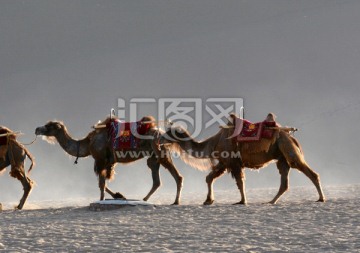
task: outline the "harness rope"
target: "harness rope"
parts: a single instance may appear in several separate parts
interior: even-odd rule
[[[29,145],[32,145],[37,139],[38,135],[36,135],[34,139],[34,140],[29,143],[20,143],[23,145],[27,145],[25,146]]]
[[[77,146],[77,150],[76,161],[75,159],[74,164],[78,164],[79,155],[80,149],[80,144],[78,141]]]
[[[15,135],[23,135],[23,132],[22,134],[19,130],[18,132],[11,132],[3,134],[0,134],[0,137],[2,137],[6,136],[8,140],[9,135],[10,136],[13,135],[17,136]],[[34,143],[37,139],[38,135],[36,135],[34,139],[34,140],[29,143],[20,143],[23,145],[30,145]]]

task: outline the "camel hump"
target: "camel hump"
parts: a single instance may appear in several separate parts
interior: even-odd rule
[[[264,122],[276,122],[276,125],[277,126],[281,126],[276,121],[277,116],[273,113],[270,112],[265,119]],[[234,113],[230,113],[229,116],[229,121],[230,123],[235,124],[235,123],[237,120],[241,120],[241,119],[238,115]]]
[[[10,133],[14,132],[12,131],[8,128],[4,126],[0,125],[0,134]]]
[[[301,148],[297,141],[286,132],[284,131],[280,131],[279,134],[278,142],[278,146],[281,152],[286,159],[288,163],[291,167],[296,167],[301,164],[306,164]]]
[[[267,117],[266,117],[265,121],[270,122],[275,122],[276,118],[276,115],[273,113],[268,113]]]
[[[5,145],[7,145],[9,141],[11,141],[16,140],[16,136],[17,132],[14,132],[8,128],[0,125],[0,146]]]
[[[149,128],[155,128],[156,126],[156,121],[154,117],[149,115],[147,116],[142,117],[140,121],[143,122],[147,122],[145,123],[149,124]]]

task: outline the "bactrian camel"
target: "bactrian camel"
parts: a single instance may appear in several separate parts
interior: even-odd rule
[[[269,203],[275,204],[279,199],[289,188],[289,176],[290,168],[294,168],[305,174],[315,186],[319,195],[318,202],[324,202],[325,198],[321,187],[319,175],[311,169],[306,162],[300,145],[297,140],[286,131],[279,129],[275,131],[273,140],[268,146],[266,150],[260,150],[261,141],[248,143],[237,142],[235,138],[230,138],[234,132],[234,125],[235,115],[231,115],[228,126],[221,128],[219,132],[211,137],[199,142],[193,139],[187,131],[178,126],[173,126],[168,129],[164,138],[173,145],[178,145],[181,149],[195,157],[202,158],[209,158],[213,160],[214,164],[211,171],[206,178],[208,189],[207,197],[204,204],[208,205],[212,204],[214,200],[213,189],[213,184],[216,179],[224,174],[225,171],[229,171],[235,179],[241,195],[241,201],[235,204],[247,204],[245,192],[244,175],[244,168],[259,169],[275,161],[281,177],[280,187],[277,194]],[[241,156],[236,152],[240,152]]]
[[[68,154],[75,157],[86,157],[91,156],[95,159],[94,166],[94,171],[98,178],[100,193],[100,200],[104,200],[105,191],[110,194],[113,198],[125,198],[120,192],[115,193],[106,186],[106,180],[112,179],[114,175],[114,168],[117,163],[122,163],[126,164],[144,158],[146,154],[151,154],[147,159],[147,165],[151,170],[153,182],[152,188],[143,200],[147,201],[154,192],[160,187],[161,183],[159,171],[160,165],[166,168],[176,181],[177,189],[176,197],[173,204],[178,205],[180,202],[181,193],[183,182],[183,178],[174,165],[172,161],[169,148],[164,145],[159,145],[159,138],[163,132],[153,124],[147,134],[154,138],[142,140],[138,149],[139,153],[136,157],[128,155],[119,158],[113,154],[107,128],[101,128],[91,131],[85,138],[78,140],[72,138],[64,124],[58,121],[51,121],[43,126],[36,128],[35,134],[45,136],[50,143],[55,139]],[[152,116],[146,116],[140,120],[144,122],[156,122]],[[100,124],[105,125],[110,121],[110,117]],[[195,160],[194,164],[198,163]]]
[[[11,169],[9,174],[20,181],[23,187],[24,192],[16,209],[22,209],[30,193],[33,186],[33,181],[26,175],[25,171],[24,164],[26,157],[30,158],[31,164],[27,172],[30,172],[33,167],[34,163],[34,159],[30,152],[21,144],[16,140],[16,134],[12,131],[6,127],[0,126],[0,132],[1,138],[6,138],[4,145],[0,146],[0,172],[10,165],[11,165]]]

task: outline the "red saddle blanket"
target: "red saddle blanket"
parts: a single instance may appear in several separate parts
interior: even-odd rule
[[[262,138],[268,138],[268,139],[272,138],[273,134],[273,130],[269,129],[266,129],[266,127],[275,127],[277,126],[276,122],[272,121],[271,122],[267,121],[266,121],[255,123],[245,120],[243,120],[243,124],[242,129],[240,133],[237,137],[237,141],[241,142],[252,141],[257,141],[261,139]]]
[[[146,134],[150,128],[151,123],[142,123],[141,121],[135,122],[122,122],[119,120],[113,120],[107,124],[107,128],[111,139],[111,143],[114,150],[137,149],[141,140],[141,136]]]

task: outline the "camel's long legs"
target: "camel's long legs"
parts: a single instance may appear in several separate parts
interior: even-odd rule
[[[283,160],[286,159],[286,163],[292,168],[295,168],[302,172],[312,181],[315,186],[317,190],[319,195],[319,200],[317,201],[324,202],[325,198],[321,187],[319,175],[308,166],[304,159],[300,146],[297,141],[297,140],[292,137],[284,132],[280,132],[280,136],[278,140],[278,146],[283,155]],[[284,184],[288,182],[288,179],[285,179],[282,175],[283,192],[285,188],[289,187]],[[279,169],[285,166],[284,165],[285,161],[281,161]],[[276,200],[276,196],[272,202],[276,203],[277,199]]]
[[[241,173],[236,173],[235,178],[238,188],[240,191],[241,197],[241,201],[235,204],[246,204],[247,202],[245,191],[245,185],[244,180],[245,182],[245,177],[243,173],[242,168],[240,172]]]
[[[104,200],[105,196],[105,191],[109,194],[115,199],[127,199],[119,192],[114,192],[109,188],[107,187],[106,182],[107,174],[107,170],[112,170],[114,165],[115,164],[110,164],[106,166],[105,167],[104,162],[100,161],[95,161],[94,165],[94,169],[95,171],[99,176],[98,180],[99,184],[100,192],[100,200]]]
[[[99,181],[100,195],[100,200],[104,200],[105,196],[105,192],[106,180],[105,175],[104,177],[101,173],[99,176],[99,180],[97,181]]]
[[[32,182],[29,178],[24,176],[21,181],[22,185],[23,185],[24,193],[17,208],[20,209],[22,209],[32,189]]]
[[[318,191],[319,197],[318,201],[321,202],[325,202],[325,199],[323,191],[321,186],[320,179],[319,175],[315,172],[305,163],[304,164],[300,164],[297,168],[298,169],[306,175],[313,183]]]
[[[94,170],[98,176],[98,184],[100,191],[100,200],[104,200],[105,196],[106,180],[106,172],[105,165],[103,161],[95,160],[94,165]]]
[[[107,187],[107,184],[105,184],[105,191],[109,194],[115,199],[126,199],[124,195],[119,192],[114,193],[111,189]],[[106,168],[106,179],[110,179],[112,176],[115,164],[113,163],[107,163]]]
[[[18,179],[21,183],[23,187],[23,191],[24,191],[22,196],[17,207],[15,208],[20,209],[22,209],[25,203],[29,196],[33,186],[33,182],[30,178],[26,176],[24,166],[24,162],[27,154],[21,146],[17,146],[14,149],[11,147],[6,156],[5,159],[0,159],[0,171],[4,170],[7,166],[11,165],[10,173],[11,177]],[[20,147],[22,149],[16,149]],[[30,153],[28,156],[31,157]]]
[[[289,177],[290,167],[287,162],[285,158],[280,158],[277,163],[277,165],[279,172],[281,176],[281,182],[279,190],[277,194],[269,203],[273,204],[277,204],[276,203],[281,196],[289,189]]]
[[[166,156],[160,158],[160,164],[166,168],[170,173],[172,175],[176,182],[177,188],[177,192],[175,200],[173,204],[173,205],[177,205],[180,204],[181,190],[182,192],[183,182],[183,178],[175,167],[171,159],[170,153],[167,150],[166,152]]]
[[[32,187],[32,181],[27,177],[25,175],[23,164],[21,166],[15,165],[14,164],[11,168],[10,175],[18,179],[21,183],[23,187],[23,191],[24,191],[23,195],[17,207],[17,209],[22,209],[31,191]]]
[[[202,204],[206,205],[210,205],[214,202],[213,185],[214,180],[219,177],[223,175],[226,169],[226,168],[220,161],[216,166],[212,168],[212,170],[208,175],[206,178],[206,182],[208,187],[208,192],[207,197],[204,203]]]
[[[142,200],[146,201],[150,198],[153,193],[159,188],[161,184],[159,168],[160,168],[160,164],[155,156],[151,156],[153,157],[148,158],[147,163],[148,167],[150,168],[152,173],[153,185],[151,189],[144,199]]]

